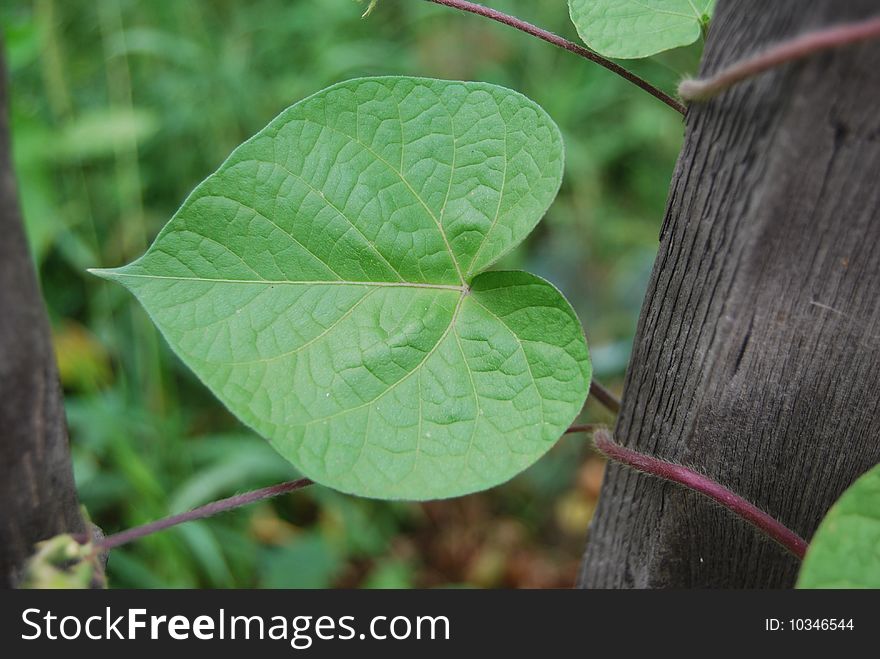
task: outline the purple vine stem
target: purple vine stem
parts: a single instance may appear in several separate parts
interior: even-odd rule
[[[618,414],[620,410],[621,404],[620,400],[609,390],[594,379],[592,379],[590,385],[589,395],[592,396],[607,409],[614,414]]]
[[[616,443],[607,429],[601,428],[594,433],[594,441],[597,448],[609,458],[642,472],[683,485],[709,498],[723,506],[767,535],[796,557],[803,560],[808,544],[803,538],[741,496],[737,495],[713,480],[688,468],[637,452]]]
[[[854,43],[880,37],[880,16],[861,22],[839,25],[801,35],[734,64],[714,75],[704,79],[691,79],[682,81],[678,87],[679,96],[688,101],[707,100],[735,84],[741,81],[788,62],[804,58],[817,53]]]
[[[108,536],[95,547],[100,551],[106,551],[159,531],[172,527],[185,522],[201,519],[246,505],[301,489],[313,484],[312,480],[305,478],[274,485],[209,503],[186,512],[167,517]]]
[[[96,544],[97,551],[106,551],[152,534],[186,522],[205,518],[263,500],[298,490],[315,483],[306,477],[296,480],[282,483],[219,500],[185,512],[167,517],[108,536]],[[620,401],[604,386],[594,380],[590,384],[590,394],[615,415],[620,409]],[[598,426],[594,424],[575,424],[566,429],[563,434],[584,433],[594,432]],[[89,540],[83,536],[79,541],[84,543]]]
[[[639,87],[683,115],[686,110],[685,106],[658,88],[614,62],[588,49],[532,24],[494,9],[475,3],[464,0],[426,0],[434,3],[485,17],[524,32],[596,63]]]
[[[205,518],[253,503],[299,490],[315,483],[309,479],[302,478],[297,480],[281,483],[209,503],[186,512],[167,517],[111,535],[96,543],[96,550],[107,551],[146,536],[186,522]],[[584,433],[593,432],[597,427],[593,424],[571,425],[563,434]],[[88,542],[86,537],[79,538],[81,543]]]
[[[566,429],[563,434],[584,433],[592,433],[596,431],[598,427],[596,424],[575,424]]]

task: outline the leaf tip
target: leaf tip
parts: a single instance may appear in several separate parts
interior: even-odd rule
[[[120,274],[120,269],[116,268],[86,268],[87,272],[100,278],[115,281],[119,279]]]

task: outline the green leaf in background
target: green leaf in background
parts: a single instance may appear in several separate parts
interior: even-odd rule
[[[699,38],[714,8],[714,0],[569,0],[570,15],[579,35],[589,48],[606,57],[624,59],[631,59],[647,57],[663,51],[693,43]]]
[[[260,586],[265,588],[314,589],[328,588],[332,586],[332,582],[343,566],[341,558],[337,551],[317,533],[304,533],[287,546],[265,550],[260,562],[262,574]]]
[[[133,143],[137,144],[147,140],[155,134],[159,128],[157,116],[149,110],[133,108],[129,109],[94,110],[86,113],[65,125],[52,144],[52,154],[58,161],[85,161],[99,158],[112,157],[120,147]]]
[[[848,488],[828,512],[811,541],[797,583],[797,588],[880,588],[880,465],[876,465]]]
[[[180,357],[238,417],[267,437],[276,449],[313,480],[343,491],[378,498],[425,499],[455,496],[493,486],[519,473],[546,452],[580,411],[588,391],[591,369],[582,329],[567,300],[548,282],[525,272],[482,272],[532,231],[558,192],[563,168],[563,147],[558,128],[540,107],[518,93],[489,84],[400,77],[355,79],[329,88],[290,107],[241,147],[190,195],[144,256],[128,266],[96,273],[125,285],[136,295]]]

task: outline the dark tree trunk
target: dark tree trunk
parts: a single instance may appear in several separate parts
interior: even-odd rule
[[[0,41],[0,498],[3,508],[0,518],[0,584],[9,587],[17,583],[24,562],[32,552],[34,543],[64,532],[84,532],[85,526],[80,514],[74,487],[63,406],[47,319],[33,265],[30,258],[16,196],[12,167],[7,107],[8,102],[3,45]]]
[[[697,468],[746,497],[809,539],[829,506],[857,476],[880,459],[880,46],[876,41],[821,54],[755,78],[688,112],[685,142],[673,178],[659,251],[641,314],[615,436],[625,446]],[[795,581],[799,562],[727,511],[678,486],[610,464],[588,541],[579,585],[586,587],[790,587]],[[811,29],[878,14],[877,0],[831,0],[803,1],[720,0],[707,42],[700,75],[708,75],[775,42]]]

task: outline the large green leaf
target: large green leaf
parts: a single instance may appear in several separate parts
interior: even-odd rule
[[[820,525],[809,546],[798,580],[797,588],[880,588],[880,463],[853,483],[832,507]]]
[[[690,44],[699,38],[704,25],[714,7],[715,0],[569,0],[569,9],[572,20],[580,36],[591,49],[607,57],[623,59],[643,58],[673,48]]]
[[[128,266],[96,273],[124,284],[137,296],[177,353],[237,416],[267,437],[278,451],[314,480],[344,491],[373,497],[423,499],[453,496],[489,487],[512,477],[547,451],[583,406],[592,373],[582,330],[569,304],[552,285],[526,272],[481,272],[522,240],[540,219],[559,189],[563,166],[563,146],[557,127],[538,105],[515,92],[489,84],[389,77],[353,80],[329,88],[292,106],[241,147],[190,195],[144,256]]]

